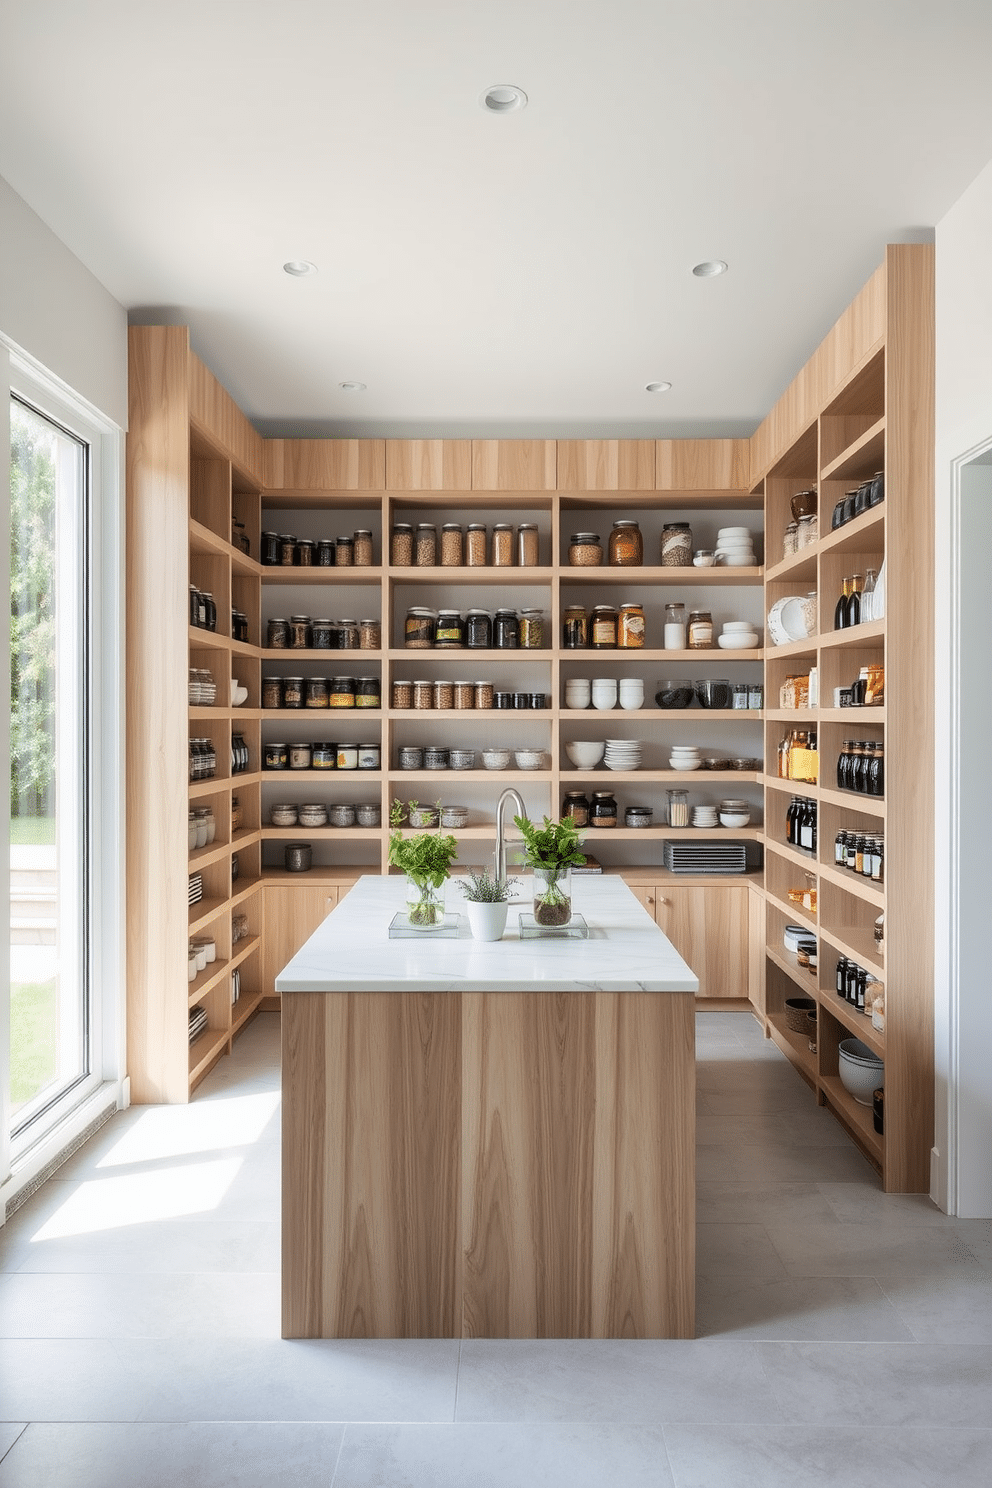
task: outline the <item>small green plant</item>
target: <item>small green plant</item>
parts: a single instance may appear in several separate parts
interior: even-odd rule
[[[480,873],[470,872],[467,882],[460,883],[459,887],[468,901],[480,903],[504,903],[509,901],[518,881],[510,878],[501,883],[484,870]]]
[[[516,816],[513,821],[522,835],[524,861],[544,883],[543,893],[534,892],[534,918],[540,925],[566,925],[571,917],[571,900],[563,885],[569,867],[583,863],[586,857],[580,849],[582,835],[569,817],[555,822],[545,816],[540,827],[525,817]]]
[[[401,825],[408,815],[408,807],[395,798],[390,809],[389,863],[401,870],[418,890],[418,898],[409,904],[410,923],[426,929],[443,922],[443,903],[437,895],[450,874],[451,866],[457,856],[458,844],[453,835],[436,832],[422,832],[404,836]],[[415,809],[419,803],[411,800],[409,807]]]

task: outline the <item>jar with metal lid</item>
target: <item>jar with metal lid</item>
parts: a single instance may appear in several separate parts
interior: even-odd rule
[[[441,531],[440,558],[442,567],[458,567],[463,566],[464,560],[462,526],[458,523],[443,523]]]
[[[538,609],[525,609],[521,611],[519,626],[519,639],[520,647],[526,649],[534,649],[541,648],[544,643],[543,612]]]
[[[358,743],[358,768],[362,770],[378,770],[380,766],[380,748],[379,743]]]
[[[687,523],[669,523],[664,525],[661,540],[661,566],[666,567],[690,566],[692,562],[692,535],[691,526]]]
[[[415,561],[417,566],[437,566],[437,535],[435,525],[427,523],[419,523],[416,529]]]
[[[371,529],[357,529],[353,536],[353,565],[359,567],[371,567],[373,563],[373,541]]]
[[[329,742],[314,742],[311,751],[311,767],[316,770],[330,770],[336,768],[336,745]]]
[[[492,535],[491,562],[493,567],[503,567],[512,566],[514,556],[513,529],[510,524],[498,523],[493,526]]]
[[[304,704],[304,677],[284,677],[282,687],[282,707],[287,708],[302,708]]]
[[[262,531],[261,536],[261,563],[265,566],[271,566],[278,565],[280,561],[280,552],[279,535],[273,531]]]
[[[618,810],[616,801],[612,791],[593,791],[589,811],[589,824],[591,828],[613,828],[617,827]]]
[[[197,849],[198,843],[198,828],[197,815],[195,811],[191,810],[188,813],[188,851],[191,852]]]
[[[217,605],[210,591],[201,591],[201,605],[205,615],[204,625],[206,629],[215,632],[217,627]]]
[[[407,612],[405,624],[404,641],[405,647],[411,649],[429,649],[433,647],[437,621],[437,613],[431,609],[420,607],[410,607]]]
[[[279,535],[280,551],[280,566],[294,566],[296,559],[296,539],[294,534],[283,533]]]
[[[492,645],[492,619],[490,613],[481,609],[469,609],[466,618],[466,645],[470,648],[489,649]]]
[[[329,707],[331,694],[330,682],[327,677],[308,677],[305,683],[305,707],[312,709],[323,709]]]
[[[326,567],[335,566],[336,560],[336,544],[334,539],[322,538],[317,541],[316,556],[316,564],[320,567]]]
[[[439,609],[435,634],[435,647],[439,649],[463,648],[465,644],[465,622],[458,610],[452,609]]]
[[[297,560],[299,566],[304,567],[314,567],[315,545],[314,540],[308,539],[299,539],[297,546],[298,557]]]
[[[433,683],[428,679],[416,679],[411,683],[412,695],[412,705],[415,710],[421,711],[433,708]]]
[[[645,641],[645,619],[643,607],[640,603],[629,602],[621,604],[618,618],[617,645],[622,648],[643,648]]]
[[[562,806],[562,818],[570,819],[576,828],[581,828],[589,826],[589,818],[590,802],[583,790],[570,790],[565,793]]]
[[[360,649],[360,634],[358,622],[354,619],[344,618],[337,621],[336,625],[338,645],[338,649]]]
[[[593,607],[591,625],[591,646],[596,649],[612,649],[617,647],[618,614],[614,605],[600,604]]]
[[[433,708],[438,709],[452,709],[454,700],[454,687],[452,682],[446,679],[436,679],[433,684]]]
[[[329,821],[331,826],[341,828],[353,827],[356,823],[356,813],[354,805],[350,804],[331,804],[329,811]]]
[[[328,618],[313,619],[311,627],[311,648],[316,649],[331,649],[336,640],[336,628],[333,622]]]
[[[282,678],[275,676],[263,677],[262,692],[262,707],[268,709],[279,709],[282,705]]]
[[[249,768],[249,749],[243,734],[239,732],[232,732],[231,741],[231,774],[245,773]]]
[[[401,746],[398,752],[398,760],[399,768],[403,770],[420,770],[423,766],[423,748],[415,746]]]
[[[578,649],[585,648],[588,643],[588,631],[586,614],[583,605],[570,605],[565,607],[562,618],[563,630],[563,646],[568,649]]]
[[[713,647],[713,622],[711,612],[702,610],[690,611],[688,622],[687,644],[689,649],[707,649]]]
[[[247,643],[249,639],[249,626],[247,614],[236,609],[232,609],[231,635],[234,640]]]
[[[632,828],[650,828],[653,824],[653,808],[644,806],[628,806],[625,811],[625,826]]]
[[[413,707],[413,683],[408,680],[395,680],[392,685],[392,708],[397,709],[407,709]]]
[[[690,822],[690,813],[687,790],[679,788],[672,788],[667,791],[667,821],[669,826],[679,828],[688,827]]]
[[[288,766],[288,747],[286,743],[271,742],[263,744],[263,767],[267,770],[285,770]]]
[[[440,770],[449,768],[449,752],[448,748],[435,745],[429,745],[424,747],[423,758],[423,769],[428,770]]]
[[[485,524],[479,523],[469,523],[466,530],[465,559],[466,566],[481,567],[487,565],[487,529]]]
[[[515,610],[507,608],[498,608],[495,613],[493,628],[493,638],[495,649],[516,649],[519,645],[519,622]]]
[[[643,564],[643,538],[637,521],[624,519],[614,522],[609,541],[609,554],[608,561],[611,566],[639,566]]]
[[[517,533],[517,566],[539,566],[539,530],[536,524],[528,523],[523,523],[518,526]]]
[[[267,646],[272,649],[288,649],[290,642],[290,631],[288,619],[283,618],[272,618],[267,623]]]
[[[355,707],[360,708],[379,708],[381,704],[381,687],[378,677],[367,676],[355,678]]]
[[[379,805],[372,803],[359,803],[356,808],[357,825],[366,828],[378,828],[381,824],[381,809]]]
[[[354,708],[356,704],[356,683],[355,678],[349,676],[332,678],[330,686],[329,702],[330,708]]]
[[[358,768],[358,743],[344,742],[338,742],[337,749],[336,767],[340,770],[354,770]]]
[[[476,709],[489,710],[493,708],[494,696],[494,686],[492,681],[478,680],[474,682],[474,704]]]
[[[299,824],[310,829],[322,827],[328,824],[328,811],[326,806],[322,803],[301,804],[298,814]]]
[[[354,538],[348,534],[337,538],[335,552],[336,566],[354,566]]]
[[[568,553],[568,561],[571,566],[601,566],[603,559],[603,550],[598,534],[583,532],[571,535]]]
[[[390,563],[396,567],[405,567],[413,565],[414,555],[414,537],[412,524],[396,522],[392,525],[390,547]]]
[[[370,618],[360,620],[359,631],[359,649],[370,650],[376,650],[381,648],[381,625],[379,620]]]
[[[305,615],[295,615],[290,617],[289,629],[290,633],[290,645],[292,649],[310,649],[311,637],[310,617]]]
[[[452,707],[461,710],[474,708],[474,684],[470,681],[457,681],[452,682],[453,694]]]
[[[530,694],[526,692],[515,692],[512,694],[513,700],[513,708],[521,710],[529,710],[530,706]]]
[[[312,760],[312,746],[310,742],[289,743],[288,750],[289,770],[302,770],[311,768]]]
[[[270,814],[271,825],[278,827],[289,827],[298,824],[298,810],[295,804],[289,803],[273,804]]]

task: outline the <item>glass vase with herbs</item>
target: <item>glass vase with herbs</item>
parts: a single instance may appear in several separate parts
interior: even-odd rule
[[[458,851],[458,843],[454,836],[436,831],[404,835],[402,825],[410,810],[415,809],[419,803],[411,801],[408,807],[398,800],[393,800],[390,811],[389,863],[405,873],[407,881],[407,909],[410,925],[423,931],[443,928],[445,915],[443,889]]]
[[[523,862],[533,870],[535,880],[534,903],[534,919],[537,924],[546,927],[566,926],[571,918],[571,867],[584,863],[585,855],[581,850],[582,834],[572,819],[567,817],[554,822],[545,815],[540,826],[525,817],[515,816],[513,820],[523,839]]]

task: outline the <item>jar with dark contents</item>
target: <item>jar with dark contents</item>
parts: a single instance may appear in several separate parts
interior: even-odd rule
[[[381,625],[378,619],[367,618],[360,621],[359,630],[359,649],[368,650],[376,650],[381,648]]]
[[[262,707],[268,709],[279,709],[282,705],[282,678],[273,676],[263,678],[262,691]]]
[[[336,558],[336,544],[333,539],[323,538],[318,540],[316,552],[316,564],[320,567],[328,567],[335,566]]]
[[[263,769],[268,770],[286,770],[288,766],[288,745],[282,741],[263,744]]]
[[[355,545],[353,537],[347,535],[337,537],[335,554],[336,566],[354,566],[354,559]]]
[[[415,710],[420,711],[433,709],[433,683],[428,679],[416,679],[411,683],[412,695],[412,705]]]
[[[247,643],[249,639],[249,624],[247,614],[236,609],[232,609],[231,635],[234,640]]]
[[[378,677],[357,677],[355,681],[355,706],[359,708],[379,708],[381,704],[381,687]]]
[[[298,566],[305,567],[314,567],[315,543],[312,539],[300,539],[297,544],[298,561]]]
[[[311,767],[316,770],[330,770],[336,768],[336,745],[329,742],[314,742],[311,749]]]
[[[591,646],[595,649],[615,649],[617,645],[617,634],[618,616],[616,608],[607,604],[600,604],[593,607],[590,631]]]
[[[466,531],[465,558],[465,566],[482,567],[487,565],[487,529],[485,524],[477,523],[469,523]]]
[[[491,561],[493,567],[505,567],[512,566],[514,557],[513,528],[508,524],[500,523],[493,526],[492,537]]]
[[[459,611],[451,609],[439,609],[435,637],[435,646],[439,649],[463,648],[465,644],[465,623]]]
[[[282,707],[296,709],[304,707],[304,680],[302,676],[284,677],[282,684]]]
[[[572,790],[565,793],[562,806],[562,817],[570,820],[576,828],[583,828],[589,825],[590,802],[583,790]]]
[[[280,561],[280,552],[279,535],[272,531],[262,531],[261,536],[261,563],[265,566],[277,566]]]
[[[618,815],[617,803],[612,791],[593,791],[589,812],[589,824],[591,828],[607,829],[616,827]]]
[[[643,648],[645,641],[645,618],[642,604],[630,602],[622,604],[619,611],[617,643],[620,648]]]
[[[625,812],[625,826],[633,828],[650,828],[653,824],[653,808],[644,806],[628,806]]]
[[[498,649],[516,649],[519,645],[519,623],[515,610],[507,608],[498,608],[495,614],[493,630],[494,646]]]
[[[353,565],[357,567],[371,567],[373,563],[373,541],[371,529],[357,529],[353,536]]]
[[[441,549],[440,558],[442,567],[461,567],[464,562],[463,537],[462,526],[458,523],[444,523],[441,530]]]
[[[390,545],[390,562],[393,567],[407,567],[413,565],[414,553],[414,543],[413,528],[411,524],[396,522],[392,527]]]
[[[436,611],[420,607],[411,607],[407,612],[404,634],[404,646],[409,649],[429,649],[433,647],[437,621]]]
[[[437,537],[436,528],[433,524],[425,523],[419,523],[416,529],[415,561],[417,566],[428,567],[437,566]]]
[[[316,649],[331,649],[335,639],[335,626],[329,618],[313,619],[311,627],[311,648]]]
[[[354,708],[356,704],[356,683],[353,677],[336,677],[331,680],[330,689],[330,708]]]
[[[570,605],[563,610],[563,646],[568,649],[581,649],[586,647],[588,643],[588,631],[586,614],[583,605]]]
[[[423,760],[423,769],[428,770],[449,769],[449,749],[438,745],[428,745],[424,747]]]
[[[544,641],[543,612],[536,609],[525,609],[521,612],[519,624],[519,639],[520,647],[526,649],[533,649],[542,648]]]
[[[295,615],[290,617],[289,627],[290,635],[290,645],[292,649],[309,649],[311,641],[310,617],[303,615]]]
[[[481,609],[469,609],[466,618],[466,645],[470,648],[489,649],[492,645],[492,621],[490,613]]]
[[[310,709],[324,709],[328,707],[330,702],[330,680],[325,677],[310,677],[305,680],[305,706]]]
[[[639,566],[643,564],[643,541],[638,522],[633,520],[618,520],[613,523],[613,528],[609,540],[609,565],[614,566]]]
[[[280,550],[280,566],[294,566],[296,561],[296,539],[294,534],[279,534]]]
[[[271,649],[288,649],[290,642],[290,630],[289,621],[285,618],[272,618],[267,623],[267,646]]]
[[[535,567],[539,565],[539,531],[536,524],[528,523],[521,523],[517,530],[517,565]]]
[[[360,629],[356,619],[344,618],[337,621],[338,649],[356,650],[360,648]]]
[[[392,708],[397,709],[408,709],[413,707],[413,682],[406,680],[395,680],[392,686]]]

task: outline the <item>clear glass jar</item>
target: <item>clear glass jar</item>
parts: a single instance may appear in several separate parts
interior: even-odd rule
[[[263,745],[263,767],[267,770],[285,770],[288,766],[288,745],[283,742],[271,742]]]
[[[601,604],[593,607],[590,629],[590,641],[593,649],[615,649],[617,645],[618,613],[613,605]]]
[[[521,648],[530,649],[542,648],[544,642],[543,611],[536,609],[525,609],[521,611],[519,626],[519,643]]]
[[[280,550],[280,566],[294,566],[296,559],[296,539],[294,534],[279,534]]]
[[[690,823],[690,814],[688,802],[688,792],[684,789],[668,789],[667,794],[667,822],[670,827],[688,827]]]
[[[818,517],[816,512],[800,517],[798,525],[796,547],[798,551],[818,541]]]
[[[421,607],[411,607],[407,612],[405,624],[404,641],[405,647],[411,649],[431,649],[434,644],[437,620],[436,611]]]
[[[262,531],[261,536],[261,563],[266,566],[274,566],[280,563],[280,550],[279,535],[273,531]]]
[[[492,645],[492,618],[488,611],[478,609],[470,609],[467,614],[466,621],[466,644],[468,648],[479,649],[489,649]]]
[[[589,824],[591,828],[606,829],[617,827],[618,811],[616,800],[612,791],[594,791],[591,798],[589,816]]]
[[[289,621],[285,618],[272,618],[267,623],[267,646],[271,649],[288,649],[290,642],[290,634]]]
[[[412,682],[412,705],[415,710],[422,711],[433,708],[433,682],[428,679],[417,679]]]
[[[309,649],[311,645],[311,630],[310,617],[303,615],[295,615],[290,617],[289,627],[290,645],[292,649]]]
[[[360,708],[379,708],[381,704],[381,686],[378,677],[357,677],[355,681],[355,707]]]
[[[381,648],[381,625],[378,619],[369,618],[361,620],[359,628],[359,649],[370,650],[376,650]]]
[[[637,521],[625,520],[614,521],[609,540],[609,565],[614,566],[641,566],[643,562],[643,538]]]
[[[441,532],[440,559],[441,567],[459,567],[464,565],[463,534],[461,525],[457,523],[444,523]]]
[[[598,534],[584,532],[571,535],[568,553],[568,561],[570,566],[586,567],[603,565],[603,550]]]
[[[433,683],[433,708],[438,709],[452,709],[454,705],[454,683],[447,679],[435,679]]]
[[[588,625],[584,607],[580,605],[572,605],[566,607],[563,612],[562,622],[563,626],[563,647],[567,649],[582,649],[588,645]]]
[[[681,650],[686,648],[686,614],[685,605],[679,602],[674,602],[665,604],[664,645],[665,650]]]
[[[474,698],[474,684],[470,681],[463,681],[455,680],[453,684],[453,707],[460,710],[473,709],[475,705]]]
[[[583,828],[589,826],[589,818],[590,802],[583,790],[572,790],[565,793],[561,812],[562,818],[570,819],[576,828]]]
[[[392,527],[390,549],[390,562],[393,567],[405,567],[413,565],[414,555],[414,537],[412,524],[404,523],[394,523]]]
[[[322,538],[317,541],[316,560],[317,566],[325,568],[335,566],[336,562],[336,544],[334,539]]]
[[[534,567],[539,565],[539,531],[536,524],[525,523],[518,526],[517,533],[517,565],[524,567]]]
[[[335,744],[326,742],[314,742],[311,751],[311,767],[316,770],[328,770],[336,768],[337,749]]]
[[[335,632],[335,626],[329,617],[314,619],[311,625],[311,649],[331,649]]]
[[[353,537],[353,562],[355,567],[371,567],[373,563],[373,541],[371,529],[357,529]]]
[[[337,623],[338,648],[347,650],[360,649],[360,633],[358,623],[355,619],[342,618]]]
[[[617,645],[622,648],[643,648],[645,641],[645,619],[643,607],[640,603],[629,602],[620,605],[617,633]]]
[[[465,549],[465,566],[480,567],[487,566],[487,529],[485,524],[477,523],[471,523],[467,525]]]
[[[315,545],[314,540],[308,539],[299,539],[297,544],[298,564],[303,567],[314,567]]]
[[[289,743],[288,748],[289,769],[294,770],[310,769],[312,760],[312,746],[310,742]]]
[[[335,554],[336,560],[336,566],[354,566],[354,538],[349,535],[337,537]]]
[[[287,708],[298,709],[303,707],[304,701],[304,677],[284,677],[282,687],[282,707]]]
[[[692,562],[692,531],[689,523],[669,523],[664,525],[661,540],[661,567],[677,567],[690,566]]]
[[[436,527],[432,524],[422,523],[417,525],[416,532],[415,561],[417,566],[437,566],[437,538]]]
[[[793,555],[797,552],[798,538],[798,523],[794,521],[788,524],[785,530],[783,538],[783,557],[788,557]]]
[[[712,612],[699,610],[690,612],[688,624],[687,642],[689,649],[711,649],[713,645],[713,629]]]
[[[336,677],[331,680],[329,704],[331,708],[354,708],[356,704],[356,683],[353,677]]]
[[[406,680],[395,680],[392,686],[392,708],[397,709],[407,709],[413,707],[413,682]]]
[[[461,648],[465,646],[465,622],[459,611],[452,609],[440,609],[438,615],[435,636],[435,647],[439,649]]]
[[[324,709],[330,705],[330,683],[328,677],[308,677],[305,683],[305,707],[312,709]]]
[[[512,566],[514,557],[513,528],[508,524],[499,523],[494,525],[492,533],[492,546],[491,561],[493,567],[505,567]]]
[[[279,709],[282,705],[282,678],[273,676],[263,677],[262,692],[262,707],[268,709]]]
[[[499,649],[516,649],[519,645],[519,622],[515,611],[508,608],[499,608],[495,613],[493,629],[493,636],[494,646]]]
[[[477,680],[474,684],[474,703],[476,709],[485,710],[491,710],[494,705],[494,685],[492,681],[484,680]]]

